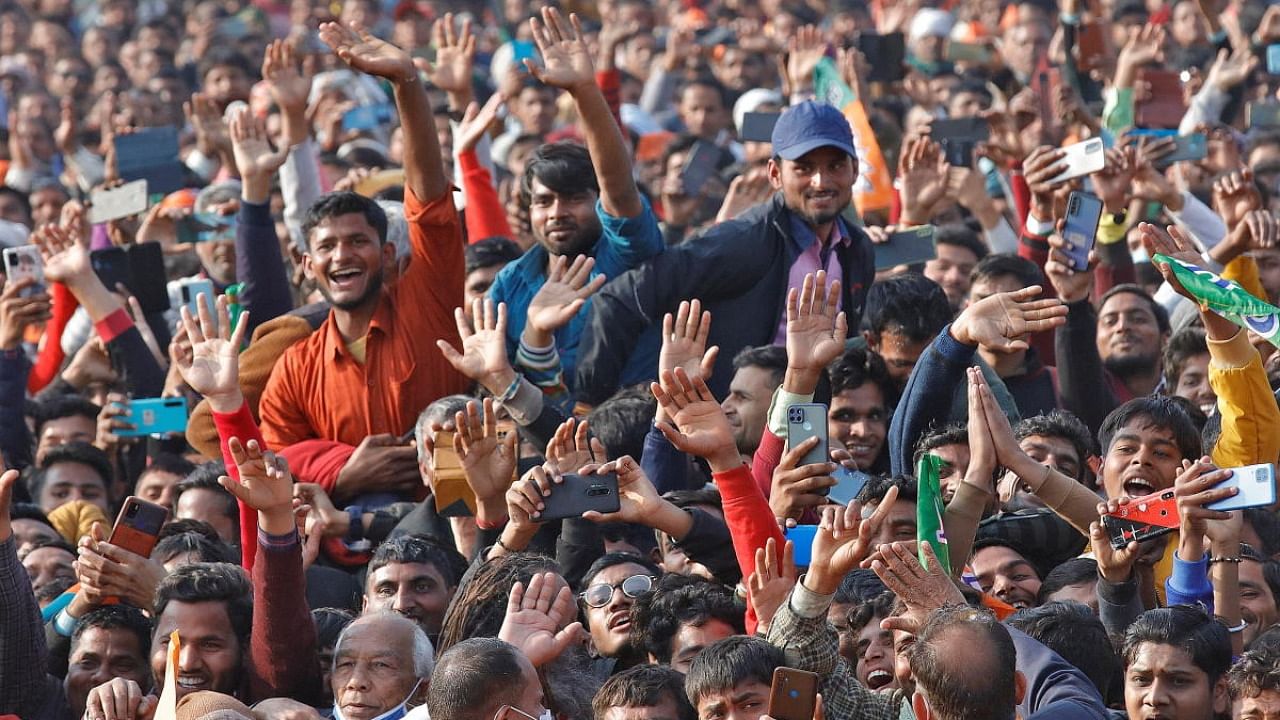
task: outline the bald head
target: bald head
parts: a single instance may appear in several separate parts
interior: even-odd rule
[[[987,611],[966,606],[955,606],[938,609],[927,620],[910,651],[910,664],[918,686],[913,704],[917,717],[923,720],[1012,720],[1021,693],[1016,664],[1016,652],[1009,632]]]

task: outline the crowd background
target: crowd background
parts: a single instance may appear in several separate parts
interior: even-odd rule
[[[610,0],[606,2],[367,0],[5,0],[0,3],[0,247],[17,250],[0,293],[0,718],[654,719],[767,719],[776,668],[815,672],[820,699],[778,718],[1083,718],[1268,720],[1280,716],[1280,505],[1231,509],[1254,472],[1280,456],[1280,221],[1280,6],[1261,0]],[[1153,508],[1171,533],[1114,547],[1100,516]],[[1103,205],[1096,233],[1067,231],[1083,191]],[[926,225],[934,238],[929,254],[883,262]],[[130,497],[165,507],[167,520],[146,528]],[[1101,140],[1091,172],[1075,172],[1077,143]],[[583,490],[617,478],[616,511]],[[793,414],[805,408],[811,439],[789,443]],[[112,212],[139,177],[146,203]],[[176,398],[180,419],[140,402]],[[1167,491],[1165,504],[1129,502]]]

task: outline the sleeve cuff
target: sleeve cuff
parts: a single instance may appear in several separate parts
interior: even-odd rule
[[[804,404],[813,402],[814,394],[803,395],[789,392],[779,387],[775,392],[771,401],[768,417],[768,429],[779,437],[786,437],[787,431],[787,410],[789,406],[796,404]]]
[[[274,227],[274,220],[271,214],[269,202],[260,204],[248,202],[241,198],[240,203],[240,213],[242,221],[247,225],[265,225]]]
[[[480,163],[476,150],[472,149],[457,153],[459,169],[466,173],[483,167]]]
[[[812,619],[825,616],[835,595],[820,595],[808,589],[804,584],[804,575],[797,582],[790,597],[790,608],[799,616]]]
[[[265,549],[272,550],[281,550],[288,549],[299,544],[299,538],[296,528],[287,534],[279,535],[270,534],[259,528],[257,534],[259,546]]]
[[[544,400],[543,394],[539,388],[526,378],[521,377],[515,394],[510,400],[498,403],[501,407],[506,409],[516,423],[521,426],[527,426],[534,422],[542,412]]]
[[[1247,334],[1240,328],[1230,339],[1224,340],[1207,339],[1211,360],[1211,366],[1219,368],[1240,368],[1249,364],[1258,354],[1250,342]]]
[[[103,342],[108,344],[128,330],[134,327],[134,322],[122,306],[94,324],[95,330]]]

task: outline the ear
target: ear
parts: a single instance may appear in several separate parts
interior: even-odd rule
[[[394,243],[389,240],[383,242],[381,247],[384,270],[393,270],[396,266],[396,248]]]
[[[1216,715],[1226,715],[1230,710],[1232,705],[1228,689],[1228,684],[1227,677],[1224,675],[1215,682],[1212,692],[1213,702],[1213,709]]]
[[[1014,681],[1015,685],[1015,703],[1020,705],[1023,701],[1025,697],[1027,689],[1027,680],[1024,674],[1020,671],[1015,671]]]
[[[877,332],[870,330],[862,330],[862,335],[869,349],[875,352],[879,352],[880,339]]]
[[[432,458],[429,454],[418,461],[418,467],[422,480],[427,487],[433,489],[433,483]]]
[[[301,253],[301,261],[305,279],[312,281],[316,281],[316,275],[313,267],[311,254],[309,252]]]
[[[771,186],[774,190],[778,190],[782,189],[782,183],[781,176],[782,170],[779,159],[772,158],[768,161],[767,170],[768,178]]]
[[[1096,455],[1090,455],[1086,461],[1088,467],[1095,477],[1099,478],[1098,482],[1100,483],[1103,464],[1103,457]]]
[[[926,699],[920,691],[916,690],[912,696],[911,703],[914,714],[917,720],[931,720],[930,710]]]

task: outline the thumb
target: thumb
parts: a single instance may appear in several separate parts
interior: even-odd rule
[[[913,619],[903,616],[895,616],[882,619],[880,625],[883,630],[891,631],[902,631],[913,635],[917,633],[919,629],[918,625]]]
[[[389,446],[398,445],[397,438],[392,435],[383,433],[385,434],[377,434],[368,436],[366,439],[367,444],[371,446]]]
[[[557,633],[554,640],[555,654],[557,656],[561,655],[572,643],[576,642],[583,631],[582,622],[575,621]]]
[[[248,504],[249,491],[247,487],[240,481],[224,475],[218,478],[219,484],[240,501]]]

